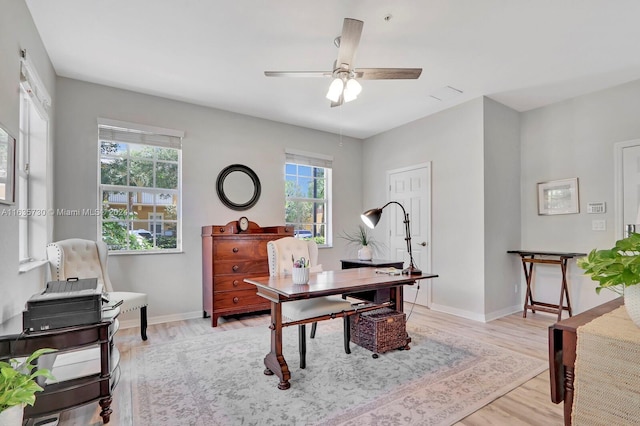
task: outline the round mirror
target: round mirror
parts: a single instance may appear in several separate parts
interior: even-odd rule
[[[224,205],[234,210],[247,210],[256,204],[260,196],[261,190],[260,180],[253,170],[246,166],[238,164],[234,164],[229,166],[222,170],[218,176],[216,186],[218,196]]]

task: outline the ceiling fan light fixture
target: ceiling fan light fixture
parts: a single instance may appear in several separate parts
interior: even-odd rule
[[[325,97],[333,102],[338,102],[339,99],[343,91],[344,87],[344,82],[339,78],[334,78],[330,85],[329,89]]]
[[[356,99],[362,90],[362,86],[353,78],[348,79],[343,93],[343,97],[345,102],[349,102]]]

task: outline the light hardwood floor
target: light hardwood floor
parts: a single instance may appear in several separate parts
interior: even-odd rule
[[[555,322],[555,315],[540,313],[528,313],[527,318],[523,319],[521,313],[513,314],[488,323],[481,323],[450,315],[432,311],[416,305],[408,321],[418,326],[425,325],[493,344],[542,359],[548,360],[548,326]],[[112,406],[113,412],[109,426],[132,426],[136,424],[133,418],[131,392],[132,376],[135,372],[130,371],[130,356],[132,348],[246,327],[267,326],[269,322],[268,314],[224,318],[220,318],[218,327],[210,328],[210,319],[197,319],[152,325],[148,329],[149,341],[143,342],[140,338],[138,328],[121,330],[116,335],[116,343],[121,353],[122,376],[116,388]],[[553,404],[550,399],[548,370],[457,423],[464,426],[485,425],[563,425],[562,404]],[[97,403],[62,413],[59,425],[64,426],[97,426],[102,424]],[[411,305],[406,303],[404,312],[409,313]]]

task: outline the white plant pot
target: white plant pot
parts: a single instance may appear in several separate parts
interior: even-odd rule
[[[293,269],[292,267],[292,280],[294,284],[307,284],[309,280],[309,269],[311,268],[298,268],[294,267]]]
[[[624,302],[626,310],[628,314],[631,319],[636,325],[640,327],[640,283],[635,285],[627,286],[624,287]]]
[[[15,405],[1,412],[0,413],[0,426],[22,426],[23,420],[23,405]]]
[[[362,248],[358,250],[358,259],[361,260],[371,260],[373,256],[372,255],[372,251],[370,247],[368,246],[363,246]]]

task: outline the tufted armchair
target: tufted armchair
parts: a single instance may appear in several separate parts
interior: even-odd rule
[[[146,330],[147,326],[147,295],[143,293],[127,292],[118,292],[114,291],[107,272],[107,260],[108,250],[105,242],[80,239],[68,239],[49,244],[46,248],[47,258],[49,262],[52,280],[63,281],[69,278],[96,278],[108,294],[111,300],[124,300],[120,308],[122,313],[140,309],[141,331],[142,340],[147,340]]]
[[[297,259],[304,257],[310,261],[310,272],[322,272],[322,265],[317,265],[318,248],[314,240],[303,240],[289,237],[267,242],[268,261],[270,276],[284,275],[290,275],[292,266],[292,256]],[[326,296],[317,298],[287,302],[282,304],[282,313],[283,321],[288,322],[310,319],[317,317],[352,310],[351,303],[338,296]],[[299,326],[299,338],[300,368],[304,369],[306,365],[306,328],[304,323]],[[346,354],[350,354],[349,341],[349,316],[344,316],[344,346]],[[313,322],[310,337],[315,338],[317,322]]]

